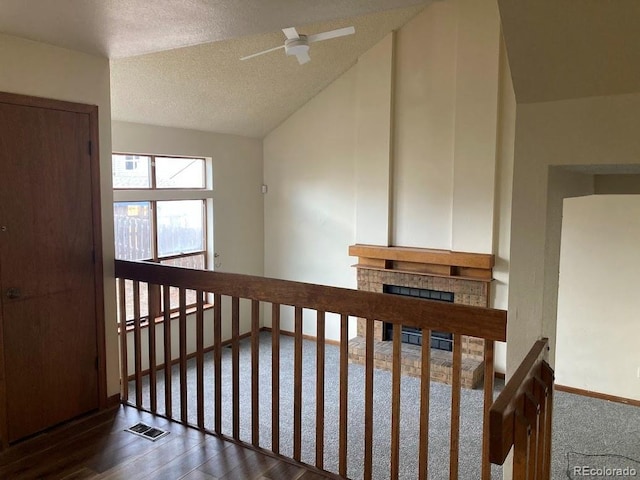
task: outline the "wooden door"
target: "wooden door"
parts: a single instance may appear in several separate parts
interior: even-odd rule
[[[4,389],[5,445],[97,408],[99,403],[97,310],[103,306],[96,296],[95,242],[92,163],[90,151],[92,134],[89,114],[62,109],[2,102],[0,96],[0,274]]]

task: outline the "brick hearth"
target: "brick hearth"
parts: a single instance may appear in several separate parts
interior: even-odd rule
[[[454,303],[482,307],[488,306],[493,263],[493,256],[436,250],[394,247],[380,247],[356,245],[350,247],[350,255],[360,257],[357,266],[357,282],[359,290],[383,293],[383,285],[389,285],[454,293]],[[483,376],[484,341],[478,338],[462,336],[462,385],[466,388],[475,388],[481,385]],[[392,363],[392,342],[383,340],[383,322],[374,321],[374,367],[390,371]],[[452,352],[431,349],[431,380],[451,384],[452,378]],[[421,376],[421,347],[402,343],[402,374]],[[366,320],[358,319],[357,336],[349,342],[349,362],[364,364],[365,352],[364,339]]]

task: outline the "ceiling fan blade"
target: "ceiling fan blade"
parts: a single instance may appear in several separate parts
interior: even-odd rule
[[[352,26],[351,27],[347,27],[330,31],[307,36],[308,43],[311,43],[330,39],[344,36],[354,34],[356,29]]]
[[[285,47],[286,46],[283,45],[276,47],[263,51],[250,55],[240,58],[240,60],[245,60],[262,55],[277,50],[285,48]]]
[[[287,28],[281,29],[287,38],[288,39],[298,39],[299,35],[295,27],[291,27]]]
[[[310,61],[311,59],[308,52],[304,52],[296,55],[297,58],[300,65],[304,64]]]

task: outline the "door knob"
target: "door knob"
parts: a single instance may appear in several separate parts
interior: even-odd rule
[[[21,297],[21,293],[19,289],[17,288],[9,288],[8,290],[7,288],[6,294],[7,298],[12,299],[17,299]]]

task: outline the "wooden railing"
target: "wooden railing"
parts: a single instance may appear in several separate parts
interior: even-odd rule
[[[513,463],[513,480],[550,480],[551,458],[551,444],[554,372],[545,360],[548,349],[548,339],[544,338],[536,342],[496,400],[490,410],[490,459],[492,463],[502,465],[513,447],[514,452]]]
[[[349,418],[362,415],[364,438],[362,467],[364,480],[373,478],[374,428],[374,320],[393,323],[389,475],[393,480],[399,477],[402,436],[400,421],[402,347],[400,342],[402,325],[421,329],[424,338],[429,338],[431,330],[453,333],[449,478],[458,479],[462,356],[461,341],[463,335],[483,338],[485,343],[482,457],[482,479],[489,479],[491,474],[489,458],[489,409],[493,401],[494,366],[493,362],[494,342],[506,340],[506,311],[437,302],[391,295],[251,276],[181,268],[142,262],[116,261],[115,270],[119,285],[122,392],[123,401],[186,424],[195,399],[196,427],[240,442],[240,301],[250,305],[250,350],[251,400],[244,412],[251,411],[251,447],[261,448],[260,421],[265,406],[260,400],[260,377],[271,375],[271,427],[270,450],[280,456],[281,426],[292,423],[292,459],[301,462],[303,411],[302,395],[312,384],[315,391],[315,468],[325,470],[325,426],[330,422],[338,422],[338,467],[332,473],[340,478],[347,478],[349,449],[355,447],[348,443]],[[366,318],[363,411],[349,410],[348,353],[348,327],[350,317]],[[293,416],[285,418],[280,417],[280,372],[281,312],[284,305],[294,309]],[[429,444],[430,356],[429,341],[422,345],[419,413],[418,472],[418,479],[428,479]],[[162,327],[148,328],[148,369],[143,370],[143,320],[140,314],[140,286],[142,282],[149,284],[150,292],[160,286],[165,301]],[[317,329],[315,360],[315,381],[311,383],[303,378],[303,310],[315,310],[314,322]],[[223,327],[230,323],[231,337],[226,342],[231,346],[231,427],[229,432],[223,430],[222,388],[224,379],[222,369]],[[330,312],[338,315],[340,327],[339,362],[327,372],[325,336],[326,315]],[[339,369],[339,412],[336,419],[325,418],[325,375]],[[262,305],[271,311],[270,370],[260,364],[260,314]],[[188,354],[186,289],[196,290],[195,323],[195,352]],[[180,415],[173,418],[172,368],[161,368],[176,361],[170,353],[176,339],[179,345],[178,368]],[[170,286],[179,288],[179,299],[177,340],[171,328],[171,315],[169,306]],[[213,304],[212,345],[205,349],[205,302],[208,297]],[[205,404],[205,351],[212,348],[213,366],[206,379],[213,389],[213,405]],[[128,353],[126,298],[129,289],[133,297],[132,353]],[[187,360],[195,356],[195,395],[188,391]],[[133,365],[134,399],[129,399],[129,365]],[[158,382],[164,383],[164,409],[158,406]],[[205,428],[205,416],[209,408],[213,410],[213,428]],[[223,300],[229,296],[231,305],[228,318],[223,318]],[[142,399],[148,381],[149,399]],[[162,339],[158,342],[156,328],[160,329]],[[125,289],[125,280],[134,288]]]

